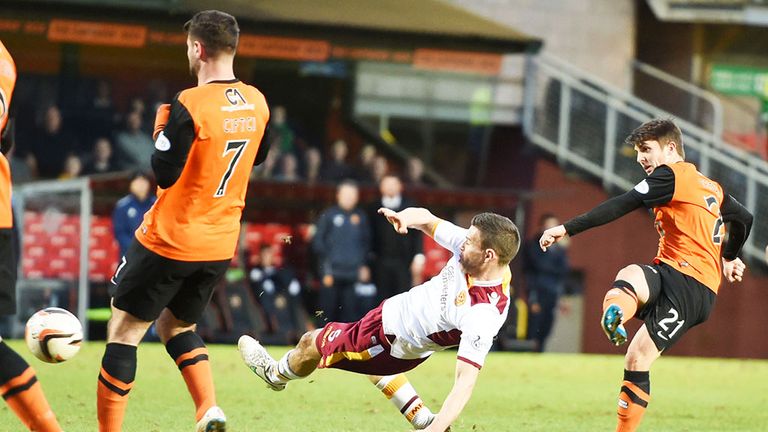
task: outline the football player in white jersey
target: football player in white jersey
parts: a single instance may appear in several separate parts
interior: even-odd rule
[[[480,213],[473,218],[469,229],[464,229],[437,217],[424,208],[408,208],[398,212],[383,208],[378,212],[385,216],[399,233],[405,234],[409,228],[419,229],[454,254],[439,274],[430,280],[406,292],[387,299],[355,323],[330,322],[324,328],[305,333],[295,348],[276,362],[257,341],[247,335],[239,339],[239,349],[246,364],[273,390],[282,391],[289,381],[307,377],[317,368],[336,368],[368,375],[370,379],[400,411],[415,428],[444,432],[458,416],[469,399],[481,368],[496,335],[506,319],[510,302],[510,262],[518,252],[521,237],[517,228],[508,218],[492,213]],[[426,360],[433,352],[456,346],[458,351],[454,386],[437,414],[431,414],[403,374]]]

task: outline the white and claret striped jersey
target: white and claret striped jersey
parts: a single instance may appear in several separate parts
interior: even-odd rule
[[[462,270],[459,260],[461,246],[466,238],[468,230],[459,227],[447,221],[440,221],[433,236],[436,242],[454,254],[438,275],[421,285],[386,300],[383,305],[382,322],[385,334],[394,336],[390,354],[394,357],[404,359],[425,358],[434,352],[458,345],[458,358],[480,369],[496,335],[507,318],[510,301],[511,272],[507,269],[503,279],[488,281],[474,280]]]
[[[269,116],[269,112],[264,96],[254,87],[235,80],[211,82],[180,92],[171,104],[168,123],[157,138],[152,163],[159,184],[156,202],[145,215],[143,223],[136,231],[136,238],[141,244],[161,256],[176,260],[193,262],[226,260],[233,257],[240,229],[240,221],[251,170],[257,158]]]
[[[9,109],[13,91],[15,86],[17,73],[14,61],[2,42],[0,40],[0,135],[8,123]],[[0,155],[0,228],[12,228],[11,194],[11,175],[9,162],[4,155]]]

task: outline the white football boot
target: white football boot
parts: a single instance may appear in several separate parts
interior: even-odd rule
[[[207,410],[203,417],[198,422],[196,428],[197,432],[226,432],[226,417],[223,411],[217,406],[213,406]]]
[[[260,343],[251,337],[246,335],[239,337],[238,348],[242,358],[246,365],[258,376],[267,383],[268,387],[275,391],[281,391],[285,389],[286,383],[273,382],[270,376],[273,372],[275,367],[277,367],[277,363]]]

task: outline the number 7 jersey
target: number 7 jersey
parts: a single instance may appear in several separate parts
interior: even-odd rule
[[[239,233],[241,216],[250,175],[269,117],[269,112],[264,96],[254,87],[236,80],[211,82],[180,92],[172,102],[168,124],[156,139],[154,157],[174,166],[184,166],[175,183],[165,189],[158,187],[157,201],[145,215],[143,223],[136,231],[136,239],[150,250],[164,257],[181,261],[215,261],[231,259],[234,254]]]

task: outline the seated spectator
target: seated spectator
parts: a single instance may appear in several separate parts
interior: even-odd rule
[[[100,174],[118,171],[112,157],[112,145],[108,138],[102,137],[97,139],[94,145],[92,157],[90,159],[86,164],[83,170],[84,175]]]
[[[407,162],[406,177],[406,183],[410,186],[414,187],[425,186],[423,178],[424,172],[424,165],[420,158],[414,156],[409,158]]]
[[[248,279],[253,293],[263,307],[268,323],[269,332],[276,336],[276,342],[289,343],[296,340],[305,330],[301,296],[301,286],[291,269],[284,267],[277,267],[275,263],[275,246],[268,244],[261,244],[258,264],[250,270]]]
[[[305,155],[305,172],[304,177],[309,184],[315,184],[319,179],[320,171],[322,163],[322,159],[320,151],[317,148],[311,147],[306,150]]]
[[[68,154],[76,152],[76,140],[64,128],[61,113],[57,106],[50,106],[45,113],[42,128],[37,130],[23,143],[19,147],[19,155],[25,159],[32,173],[42,178],[58,178],[64,170],[64,162]]]
[[[270,149],[279,153],[282,155],[287,154],[295,154],[296,149],[295,144],[295,133],[290,127],[287,122],[287,114],[284,106],[278,105],[273,107],[269,123],[268,138],[272,144]]]
[[[68,154],[64,161],[64,166],[61,173],[59,174],[58,179],[63,180],[69,179],[73,179],[79,177],[82,173],[82,163],[79,157],[74,154]]]
[[[291,153],[282,154],[279,165],[280,165],[279,173],[274,176],[275,180],[283,182],[298,182],[302,180],[298,173],[298,163],[296,157]]]
[[[125,169],[147,171],[151,169],[151,157],[154,151],[154,144],[150,135],[146,133],[142,130],[142,118],[139,112],[134,111],[128,114],[126,121],[126,130],[119,132],[116,136],[116,148],[121,164],[121,168]]]
[[[350,179],[354,178],[354,170],[346,163],[346,159],[348,152],[348,148],[346,142],[342,140],[338,140],[333,143],[331,151],[331,157],[324,165],[321,170],[320,179],[325,182],[338,183],[346,179]]]
[[[142,224],[144,214],[150,209],[156,199],[151,190],[151,181],[147,174],[139,171],[132,176],[129,186],[129,194],[118,201],[112,215],[113,229],[114,234],[120,249],[120,255],[124,256],[134,237],[135,230]]]
[[[371,173],[373,181],[377,184],[389,173],[389,163],[385,156],[380,155],[374,156],[372,167],[372,171]]]
[[[367,184],[369,185],[374,183],[374,177],[373,177],[375,161],[377,156],[377,152],[374,146],[370,144],[366,144],[360,152],[359,165],[355,167],[357,181],[363,184]]]

